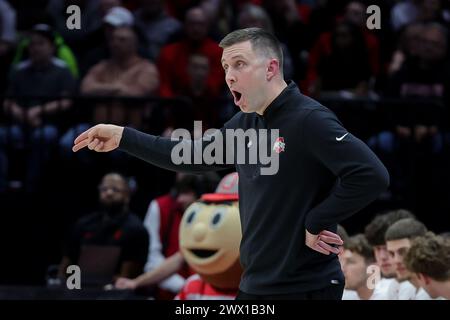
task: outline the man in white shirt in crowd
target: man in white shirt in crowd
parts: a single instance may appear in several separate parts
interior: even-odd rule
[[[430,297],[423,288],[421,288],[419,280],[416,274],[409,271],[404,264],[404,258],[411,246],[411,242],[417,237],[425,235],[427,231],[427,229],[423,223],[411,218],[406,218],[398,221],[388,228],[385,235],[387,249],[394,263],[397,281],[400,283],[396,291],[398,295],[398,300],[427,300],[431,299]]]
[[[375,259],[372,248],[363,234],[358,234],[351,237],[344,243],[344,251],[342,259],[343,265],[342,264],[346,285],[346,291],[344,289],[343,300],[371,300],[374,291],[375,285],[369,278],[374,273],[370,271],[370,266],[375,265]]]
[[[396,279],[395,267],[386,247],[385,236],[386,231],[392,224],[401,219],[408,218],[414,218],[414,215],[410,211],[403,209],[397,209],[386,213],[377,215],[365,228],[365,235],[370,245],[372,246],[376,262],[376,264],[379,268],[381,278],[376,284],[371,299],[374,300],[395,300],[398,298],[396,294],[399,284]]]

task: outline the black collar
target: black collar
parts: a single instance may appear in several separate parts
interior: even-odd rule
[[[265,110],[262,116],[262,117],[266,119],[271,117],[291,98],[293,94],[297,93],[301,93],[300,92],[295,82],[289,79],[287,87],[285,87],[281,93],[273,100]]]

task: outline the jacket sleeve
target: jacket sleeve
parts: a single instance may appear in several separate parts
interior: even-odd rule
[[[303,136],[311,155],[332,172],[337,178],[336,184],[328,196],[307,214],[305,226],[310,233],[317,234],[324,230],[329,228],[362,209],[377,198],[379,194],[386,190],[389,184],[389,175],[387,169],[367,145],[347,131],[331,111],[326,109],[312,111],[304,121]]]
[[[204,136],[202,139],[192,140],[187,137],[180,139],[165,138],[144,133],[128,127],[125,127],[119,147],[119,149],[156,166],[173,171],[179,171],[193,173],[198,173],[215,170],[220,170],[234,167],[234,164],[226,164],[225,136],[224,131],[226,129],[217,130],[215,134]],[[210,151],[215,149],[215,153]],[[214,157],[209,157],[210,153]]]

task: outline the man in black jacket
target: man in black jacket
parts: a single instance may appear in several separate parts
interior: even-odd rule
[[[283,59],[279,43],[274,36],[258,28],[249,28],[235,31],[225,37],[220,44],[223,49],[222,64],[225,71],[227,84],[241,110],[219,130],[203,139],[189,140],[166,139],[142,133],[134,129],[102,124],[93,127],[82,134],[74,141],[74,151],[87,147],[98,152],[106,152],[118,148],[151,163],[167,169],[197,172],[235,167],[239,174],[239,189],[242,238],[240,250],[243,273],[238,299],[341,299],[344,284],[344,280],[337,256],[343,243],[339,236],[335,234],[338,223],[365,207],[387,188],[390,178],[384,166],[365,144],[346,130],[332,112],[317,102],[301,94],[294,82],[285,83],[282,71]],[[216,161],[196,161],[203,148],[213,143],[223,145],[222,149],[216,151]],[[194,163],[175,161],[173,149],[179,149],[180,145],[191,152],[188,158],[194,158]],[[237,133],[238,144],[231,143],[222,137],[231,131]],[[270,145],[270,163],[262,161],[261,150]],[[259,146],[260,156],[255,163],[250,160],[255,145]],[[265,136],[268,131],[273,139],[269,142]],[[246,139],[238,139],[244,133]]]

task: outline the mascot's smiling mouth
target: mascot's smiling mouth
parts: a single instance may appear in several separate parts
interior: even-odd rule
[[[214,250],[198,249],[190,249],[189,251],[194,255],[200,258],[208,258],[212,256],[216,253],[218,252],[218,250]]]

